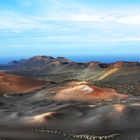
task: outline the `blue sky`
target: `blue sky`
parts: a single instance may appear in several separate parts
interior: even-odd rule
[[[0,0],[0,57],[11,56],[21,56],[46,55],[58,56],[83,55],[96,55],[100,56],[107,55],[105,56],[120,55],[135,55],[140,56],[140,0]]]

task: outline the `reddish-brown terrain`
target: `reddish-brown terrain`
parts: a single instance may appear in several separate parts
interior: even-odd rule
[[[139,97],[140,89],[140,75],[139,77],[140,69],[140,63],[134,62],[119,62],[108,64],[98,62],[80,63],[70,61],[62,57],[55,58],[44,56],[38,56],[26,60],[14,61],[9,64],[0,66],[0,96],[0,121],[0,139],[27,140],[57,140],[95,139],[126,140],[140,139],[140,95]],[[23,77],[25,76],[34,77],[34,78]],[[47,82],[37,80],[42,79]],[[12,96],[8,95],[12,93]]]
[[[35,79],[22,76],[12,75],[14,74],[9,74],[4,72],[0,72],[0,93],[1,95],[6,93],[10,94],[11,93],[24,93],[31,92],[35,90],[40,89],[45,85],[45,82],[43,81],[37,80]]]
[[[89,83],[85,82],[69,82],[64,85],[60,86],[59,86],[54,89],[54,88],[50,90],[50,92],[54,92],[56,93],[55,95],[50,97],[51,98],[55,100],[66,100],[83,101],[87,101],[102,100],[106,100],[119,99],[123,99],[128,97],[128,95],[124,95],[117,92],[116,90],[108,88],[102,88],[95,86],[90,86]]]

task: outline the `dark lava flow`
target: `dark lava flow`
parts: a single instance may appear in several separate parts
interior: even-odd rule
[[[23,95],[18,95],[0,96],[0,138],[8,140],[18,140],[22,139],[31,140],[47,140],[45,139],[52,140],[59,140],[66,139],[64,140],[85,139],[87,138],[83,137],[79,138],[73,135],[85,135],[106,136],[116,134],[120,134],[110,138],[116,140],[140,140],[140,97],[130,97],[126,99],[122,100],[102,101],[85,102],[63,101],[58,101],[48,100],[48,96],[51,96],[46,92],[40,91],[40,92]],[[47,133],[48,130],[64,132],[62,134],[52,133]],[[68,133],[75,137],[67,137]],[[39,131],[29,131],[33,129]],[[66,136],[63,134],[67,134]]]

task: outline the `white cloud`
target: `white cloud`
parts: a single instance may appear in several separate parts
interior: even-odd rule
[[[91,42],[100,41],[98,42],[109,41],[130,41],[128,40],[136,41],[140,40],[140,15],[135,15],[138,14],[134,12],[132,13],[128,12],[122,13],[124,12],[120,11],[117,13],[113,12],[115,11],[109,12],[111,11],[102,13],[102,11],[96,11],[91,9],[87,7],[84,8],[83,5],[77,5],[67,5],[60,0],[50,0],[48,1],[52,4],[50,5],[46,5],[49,4],[41,0],[42,1],[38,1],[42,4],[42,9],[39,10],[42,11],[40,15],[27,15],[11,12],[12,11],[7,12],[0,10],[0,29],[1,31],[8,30],[16,33],[20,33],[28,31],[34,30],[38,32],[46,32],[46,35],[49,31],[49,33],[54,36],[47,37],[52,41],[58,41],[62,42],[65,41],[69,42],[74,40],[78,41]],[[32,4],[27,0],[26,1],[23,5],[28,6]],[[58,33],[58,36],[54,35]]]
[[[122,18],[119,18],[117,21],[117,23],[129,25],[136,26],[134,25],[139,25],[140,27],[140,15],[135,16],[137,15],[129,15]]]
[[[54,24],[47,22],[49,21],[46,21],[45,17],[30,17],[17,14],[11,12],[7,12],[5,13],[0,15],[0,30],[4,31],[4,30],[8,31],[17,32],[21,32],[33,30],[44,31],[53,31],[57,29],[58,28],[60,28],[56,25],[58,24]],[[64,30],[64,29],[65,28],[61,29]]]

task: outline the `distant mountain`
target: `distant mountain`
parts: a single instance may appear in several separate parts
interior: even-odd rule
[[[26,59],[22,59],[18,61],[16,60],[14,60],[12,61],[5,65],[17,65],[23,63],[25,60],[26,62]]]
[[[98,72],[99,73],[101,72],[109,66],[108,64],[103,64],[99,62],[80,63],[77,63],[67,59],[63,57],[60,57],[54,58],[50,56],[36,56],[34,57],[33,57],[23,61],[13,61],[13,62],[6,65],[0,67],[1,70],[5,70],[11,73],[13,73],[28,76],[38,77],[42,78],[46,80],[46,75],[48,79],[48,77],[50,77],[49,80],[54,81],[72,79],[87,79],[92,78],[92,80],[95,75],[96,77]],[[54,80],[54,76],[50,76],[55,74],[55,78]],[[97,70],[97,74],[96,72]]]
[[[7,63],[9,64],[1,65],[0,67],[1,69],[10,71],[15,72],[21,72],[21,74],[30,75],[34,74],[35,75],[42,75],[42,73],[45,74],[57,74],[71,72],[75,72],[78,70],[83,70],[88,69],[92,70],[99,69],[117,68],[135,66],[139,66],[140,64],[139,62],[129,62],[121,61],[109,64],[105,63],[98,62],[94,62],[80,63],[74,62],[63,57],[59,57],[55,58],[50,56],[34,56],[34,57],[27,59],[23,59],[18,61],[14,60],[14,61]],[[27,73],[29,72],[34,72],[32,73]]]
[[[29,59],[20,61],[13,61],[13,62],[6,65],[0,67],[1,70],[4,70],[10,73],[38,78],[41,79],[51,82],[61,82],[71,80],[76,80],[80,81],[84,80],[91,81],[91,83],[95,84],[95,85],[109,88],[113,88],[119,91],[119,92],[128,93],[133,93],[138,94],[138,91],[140,94],[140,75],[139,77],[140,71],[140,63],[138,62],[127,62],[121,61],[109,64],[98,62],[77,63],[67,59],[63,57],[59,57],[55,58],[50,56],[36,56]]]

